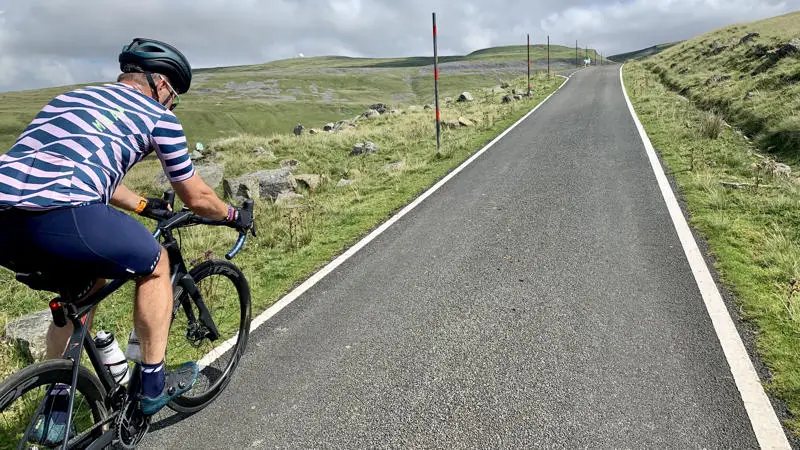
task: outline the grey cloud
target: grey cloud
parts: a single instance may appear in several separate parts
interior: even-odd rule
[[[458,2],[435,0],[243,0],[193,0],[114,2],[103,0],[68,0],[56,2],[48,0],[0,0],[0,77],[0,91],[31,88],[108,79],[116,74],[116,56],[121,46],[135,36],[147,36],[171,42],[181,49],[196,67],[261,63],[270,60],[292,57],[301,52],[307,56],[332,55],[380,57],[431,56],[431,12],[436,11],[440,34],[440,54],[463,54],[483,47],[524,43],[525,33],[531,33],[534,43],[543,43],[548,33],[553,43],[568,45],[592,43],[608,54],[645,47],[654,43],[683,39],[732,22],[781,14],[800,4],[800,0],[776,3],[770,0],[734,0],[721,7],[717,0],[636,0],[623,2],[566,0],[555,5],[521,0],[466,0]]]

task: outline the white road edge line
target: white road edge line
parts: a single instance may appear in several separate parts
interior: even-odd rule
[[[569,81],[570,77],[554,74],[565,79],[561,85],[524,116],[505,130],[481,149],[408,205],[361,240],[310,277],[304,282],[279,300],[251,321],[251,332],[259,327],[281,310],[326,276],[336,268],[413,209],[486,151],[507,134],[530,116],[544,104]],[[238,334],[216,347],[196,363],[201,370],[215,361],[220,356],[232,348]]]
[[[623,64],[619,71],[621,85],[629,110],[638,130],[685,253],[726,358],[745,407],[758,442],[762,449],[791,449],[789,442],[763,387],[730,315],[685,219],[653,147],[634,109],[625,89],[622,72]]]

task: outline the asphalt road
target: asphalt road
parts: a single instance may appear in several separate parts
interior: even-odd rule
[[[541,108],[425,201],[253,333],[246,355],[228,390],[207,409],[148,436],[142,446],[153,448],[627,448],[757,448],[756,439],[624,99],[616,66],[581,70]]]

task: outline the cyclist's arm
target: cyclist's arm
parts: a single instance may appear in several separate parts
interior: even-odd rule
[[[189,209],[201,216],[216,220],[226,219],[228,215],[228,205],[221,201],[213,190],[198,175],[190,159],[186,139],[181,125],[172,112],[166,111],[155,125],[152,135],[156,153],[160,160],[167,177],[178,196]]]
[[[141,197],[123,185],[119,184],[112,195],[110,202],[113,206],[129,211],[135,211],[140,201]]]

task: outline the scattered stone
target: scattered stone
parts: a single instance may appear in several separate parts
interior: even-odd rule
[[[382,103],[378,103],[370,106],[369,109],[377,111],[380,114],[384,114],[389,108],[388,106]]]
[[[474,122],[464,117],[459,117],[458,120],[459,125],[462,126],[467,127],[474,126]]]
[[[762,57],[768,54],[768,49],[760,44],[757,44],[752,47],[752,51],[755,56]]]
[[[204,147],[202,143],[201,142],[197,142],[195,146],[195,150],[200,151],[204,150]]]
[[[513,89],[512,90],[512,95],[516,96],[517,95],[521,95],[523,93],[522,91],[515,88]]]
[[[344,179],[340,179],[337,184],[336,187],[340,187],[352,185],[354,182],[354,180]]]
[[[266,150],[262,147],[255,147],[257,148],[253,149],[253,153],[258,157],[264,157],[269,159],[272,160],[276,158],[275,154],[271,151]]]
[[[777,49],[777,56],[782,58],[790,55],[800,51],[800,39],[792,39],[790,42],[783,45]]]
[[[298,124],[294,129],[293,131],[295,136],[299,136],[303,133],[305,129],[302,124]]]
[[[20,349],[26,354],[25,356],[32,358],[36,361],[43,360],[46,352],[46,337],[49,325],[52,321],[52,314],[49,309],[28,314],[8,323],[5,329],[5,335],[7,339],[19,345]]]
[[[335,124],[333,123],[329,123],[325,125],[324,124],[323,131],[329,132],[334,130],[335,126]]]
[[[754,97],[755,95],[756,94],[752,91],[748,91],[745,95],[744,98],[744,100],[748,100]]]
[[[402,111],[398,109],[394,109],[390,110],[389,114],[394,115],[398,115],[402,113]]]
[[[424,110],[430,110],[434,109],[434,105],[428,104],[427,104],[424,106]]]
[[[199,151],[195,150],[190,154],[190,158],[194,161],[198,161],[204,158],[204,155]]]
[[[760,37],[759,33],[755,32],[754,33],[750,33],[741,38],[739,41],[740,44],[743,44],[747,42],[756,37]]]
[[[517,94],[513,96],[514,100],[522,100],[523,96],[521,94]]]
[[[281,192],[288,191],[294,191],[298,184],[288,168],[263,170],[243,175],[233,179],[223,179],[223,185],[224,195],[237,203],[241,203],[244,199],[265,198],[275,200]]]
[[[713,75],[713,76],[706,80],[705,84],[708,86],[708,85],[717,84],[720,82],[730,79],[730,76],[726,75]]]
[[[353,146],[352,150],[349,154],[349,156],[355,156],[363,154],[368,154],[377,152],[378,148],[377,145],[369,141],[364,141],[366,142],[358,143]]]
[[[473,101],[474,99],[472,95],[468,92],[465,91],[459,96],[457,101],[460,102],[466,102]]]
[[[304,196],[300,194],[290,191],[283,191],[278,193],[275,201],[276,206],[284,208],[292,208],[300,206],[300,200],[304,198]]]
[[[204,163],[195,165],[195,169],[200,177],[207,185],[213,189],[216,189],[222,181],[224,173],[224,167],[222,164],[214,163]],[[168,180],[167,176],[163,171],[159,171],[154,180],[155,184],[161,188],[162,190],[171,189],[171,185]]]
[[[309,134],[313,135],[316,134],[320,133],[320,131],[314,128],[313,128],[309,130]]]
[[[280,167],[286,169],[293,170],[297,168],[299,164],[299,161],[295,159],[286,159],[281,161],[280,162]]]
[[[355,127],[354,123],[348,120],[340,120],[334,124],[333,130],[335,131],[339,131],[345,128],[353,128]]]
[[[502,100],[502,103],[506,104],[514,101],[514,97],[511,95],[505,95]]]
[[[446,128],[451,129],[459,128],[462,125],[457,121],[442,121],[441,123],[442,127]]]
[[[384,166],[384,171],[389,172],[393,172],[401,170],[405,167],[405,162],[403,161],[399,161],[397,162],[391,163]]]
[[[452,103],[453,101],[452,97],[445,97],[445,103],[448,104]]]
[[[505,91],[503,87],[498,85],[492,88],[492,93],[502,93]]]
[[[511,85],[507,82],[502,82],[500,86],[504,89],[508,89],[510,86]]]
[[[791,178],[791,167],[783,163],[780,163],[770,158],[766,158],[750,167],[775,177],[782,178]]]
[[[305,185],[309,190],[313,192],[318,189],[322,182],[322,176],[315,174],[299,174],[294,176],[295,180],[300,184]]]
[[[376,110],[372,109],[368,109],[367,111],[363,113],[361,117],[368,119],[371,119],[380,116],[380,113]]]

